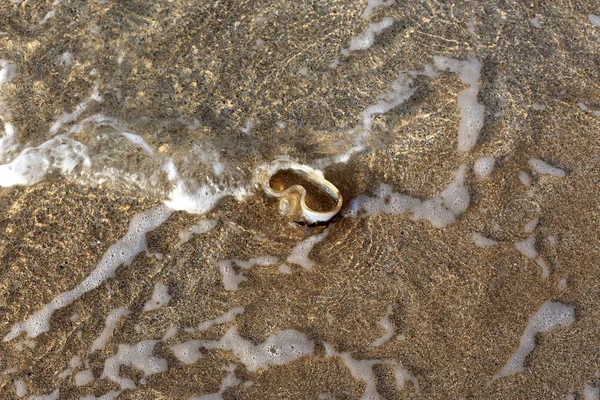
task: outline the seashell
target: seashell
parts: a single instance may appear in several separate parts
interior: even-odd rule
[[[322,171],[292,161],[279,159],[257,169],[255,177],[255,183],[262,187],[266,195],[279,199],[279,212],[297,221],[301,221],[310,224],[327,221],[334,217],[341,209],[343,201],[339,190],[331,183],[325,179]]]

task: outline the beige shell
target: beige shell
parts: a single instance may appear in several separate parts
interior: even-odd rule
[[[339,190],[331,183],[324,178],[323,172],[302,164],[287,160],[277,160],[258,168],[255,177],[255,183],[262,187],[266,194],[279,200],[279,212],[296,220],[301,220],[308,223],[325,222],[334,217],[341,209],[343,201]],[[285,180],[292,183],[286,187]],[[302,184],[293,182],[302,180]],[[277,183],[277,179],[285,182]]]

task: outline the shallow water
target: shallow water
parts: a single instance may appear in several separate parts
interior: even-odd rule
[[[83,399],[207,399],[303,399],[416,398],[537,399],[600,398],[600,264],[600,175],[599,6],[593,2],[553,2],[549,4],[401,2],[180,2],[57,2],[7,2],[0,4],[0,252],[0,391],[0,398]],[[285,159],[321,170],[344,198],[343,210],[330,221],[313,227],[281,214],[277,199],[264,195],[260,172]],[[330,196],[305,182],[309,208],[320,211],[332,207]],[[303,180],[279,175],[272,182],[278,191]]]

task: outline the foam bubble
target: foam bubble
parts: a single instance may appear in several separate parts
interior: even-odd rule
[[[89,395],[81,397],[80,398],[79,400],[116,400],[117,398],[121,393],[121,391],[115,391],[113,390],[97,397],[92,395]]]
[[[192,364],[198,361],[203,356],[200,350],[204,342],[200,340],[191,340],[169,347],[174,356],[181,362],[187,364]]]
[[[187,400],[223,400],[222,394],[229,388],[236,386],[243,382],[237,378],[234,373],[236,366],[235,364],[230,364],[224,369],[229,373],[222,379],[220,387],[218,392],[190,398]]]
[[[542,274],[542,278],[546,279],[547,278],[548,278],[550,274],[550,270],[547,264],[543,258],[539,256],[536,259],[536,263],[540,266]]]
[[[409,380],[413,382],[417,393],[419,392],[419,387],[417,378],[409,371],[400,366],[396,361],[390,360],[376,360],[378,359],[357,360],[353,358],[350,352],[346,352],[340,353],[335,350],[333,346],[327,343],[323,342],[326,352],[326,357],[339,357],[354,378],[364,383],[366,387],[360,400],[375,400],[380,398],[377,388],[377,379],[372,367],[379,364],[392,365],[398,391],[404,389],[405,382]]]
[[[206,219],[201,221],[197,224],[191,226],[186,230],[180,231],[178,235],[180,240],[178,244],[178,247],[186,243],[191,239],[193,234],[200,235],[208,232],[216,227],[218,221],[213,219]]]
[[[4,59],[0,59],[0,85],[12,81],[17,75],[16,69],[16,65]]]

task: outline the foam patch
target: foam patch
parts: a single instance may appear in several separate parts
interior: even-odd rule
[[[520,339],[518,348],[498,374],[494,375],[493,380],[518,373],[523,372],[525,368],[524,362],[527,357],[535,348],[535,336],[540,333],[547,333],[561,327],[566,327],[571,325],[575,320],[575,311],[573,307],[566,306],[558,302],[545,302],[533,316],[529,318],[528,324]]]
[[[145,304],[142,311],[146,312],[155,310],[167,305],[170,301],[172,297],[168,294],[169,289],[166,285],[158,281],[155,285],[154,290],[152,296]]]
[[[113,334],[114,331],[121,318],[129,314],[130,312],[126,307],[122,307],[112,310],[106,318],[105,327],[99,336],[95,339],[90,348],[89,353],[91,353],[95,351],[104,349],[108,341]]]
[[[129,366],[144,373],[145,378],[146,377],[156,373],[165,372],[168,370],[167,360],[153,355],[154,346],[160,341],[156,340],[145,340],[133,345],[119,344],[117,354],[106,359],[103,373],[101,378],[107,378],[121,386],[121,390],[132,389],[136,389],[136,385],[131,379],[119,376],[119,370],[121,365]]]
[[[426,220],[438,228],[443,228],[455,222],[457,217],[468,208],[470,201],[469,191],[465,185],[465,180],[467,172],[467,166],[463,164],[455,173],[453,181],[437,196],[422,201],[418,199],[392,191],[391,185],[381,184],[373,197],[362,195],[353,200],[343,215],[347,217],[368,216],[383,214],[407,215],[413,221]]]

